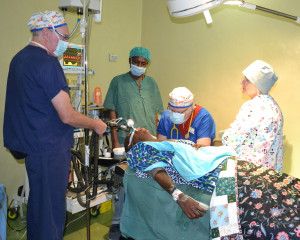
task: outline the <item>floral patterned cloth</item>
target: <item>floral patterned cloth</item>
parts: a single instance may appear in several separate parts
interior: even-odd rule
[[[150,176],[143,170],[148,167],[158,162],[163,162],[169,164],[164,169],[176,184],[184,184],[192,186],[201,190],[207,193],[212,193],[215,187],[215,184],[218,179],[219,173],[224,165],[221,164],[216,168],[212,171],[197,179],[190,181],[186,181],[178,172],[172,164],[172,159],[175,153],[168,151],[159,151],[153,147],[142,142],[139,142],[130,149],[127,153],[127,161],[130,168],[136,170],[136,177],[146,178]],[[182,140],[178,142],[189,144],[190,146],[191,142]]]
[[[283,135],[282,131],[283,123],[283,117],[280,109],[278,105],[272,97],[268,95],[259,95],[244,103],[239,112],[234,122],[231,124],[229,129],[225,130],[222,139],[223,145],[231,146],[242,160],[246,160],[261,165],[280,171],[282,169],[283,153]]]
[[[238,183],[239,213],[244,239],[256,239],[279,240],[300,239],[300,180],[283,173],[281,173],[244,161],[238,161],[238,172],[237,179]]]

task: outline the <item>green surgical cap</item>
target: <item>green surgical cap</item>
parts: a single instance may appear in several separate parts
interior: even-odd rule
[[[136,56],[145,58],[149,63],[151,60],[151,55],[149,49],[141,47],[134,47],[130,52],[129,56],[130,58],[132,57],[136,57]]]

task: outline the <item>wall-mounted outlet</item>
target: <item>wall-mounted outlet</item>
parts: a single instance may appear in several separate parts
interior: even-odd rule
[[[118,55],[113,54],[109,54],[109,60],[110,62],[114,62],[118,61]]]

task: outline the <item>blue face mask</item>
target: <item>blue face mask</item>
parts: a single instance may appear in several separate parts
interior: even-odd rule
[[[58,57],[58,58],[63,56],[64,52],[67,50],[69,43],[66,41],[61,40],[56,31],[54,25],[51,20],[52,19],[48,19],[52,26],[51,27],[58,39],[58,42],[56,48],[53,53],[54,56]],[[60,35],[62,35],[61,33]]]
[[[58,43],[54,52],[52,53],[57,57],[61,57],[67,49],[69,43],[60,39],[59,39]]]
[[[185,118],[185,114],[183,113],[181,113],[170,111],[170,120],[175,124],[180,124],[184,123]]]
[[[146,67],[140,67],[133,64],[131,64],[131,66],[130,70],[131,74],[138,77],[145,73],[146,69]]]

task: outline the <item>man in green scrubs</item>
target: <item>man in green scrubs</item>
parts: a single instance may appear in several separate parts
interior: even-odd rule
[[[147,48],[139,47],[134,47],[130,52],[129,57],[130,71],[126,73],[117,76],[112,79],[104,103],[104,107],[110,110],[110,118],[115,119],[121,117],[125,119],[133,119],[135,123],[135,127],[140,127],[148,129],[152,134],[156,135],[156,125],[157,115],[163,111],[163,107],[160,93],[156,81],[151,77],[146,75],[146,71],[151,59],[150,52]],[[113,147],[120,147],[123,143],[126,136],[125,132],[120,132],[117,134],[116,130],[112,130],[112,135]]]
[[[104,107],[110,110],[110,119],[115,119],[121,117],[125,119],[134,119],[135,127],[148,129],[153,135],[156,135],[157,117],[163,110],[163,106],[161,96],[156,81],[151,77],[146,75],[146,71],[151,59],[150,52],[147,48],[139,47],[134,47],[129,54],[130,71],[126,73],[114,77],[111,82],[104,102]],[[119,199],[115,205],[115,213],[112,222],[112,227],[110,228],[109,239],[114,240],[119,238],[119,223],[124,199],[123,201],[124,196],[123,189],[121,189],[118,195]],[[117,132],[114,128],[111,133],[112,135],[112,142],[113,148],[123,146],[126,135],[126,133],[122,131]]]

